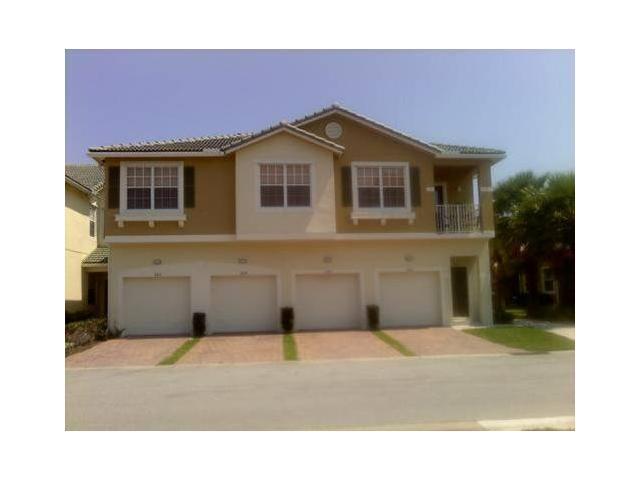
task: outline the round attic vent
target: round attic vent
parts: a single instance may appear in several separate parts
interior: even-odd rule
[[[325,130],[326,135],[331,139],[335,139],[339,138],[342,134],[342,128],[340,124],[335,122],[331,122],[326,125]]]

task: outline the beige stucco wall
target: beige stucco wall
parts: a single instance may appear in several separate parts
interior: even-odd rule
[[[377,303],[376,278],[380,270],[438,270],[441,280],[443,317],[446,325],[452,318],[450,269],[452,257],[475,257],[477,282],[473,303],[479,305],[474,315],[478,321],[490,324],[492,319],[488,240],[484,239],[464,240],[343,241],[265,242],[249,242],[194,244],[165,244],[113,245],[111,252],[109,282],[109,299],[110,325],[117,326],[121,310],[123,279],[127,277],[188,276],[191,280],[191,312],[209,310],[210,278],[214,275],[256,275],[277,274],[279,288],[279,307],[293,304],[293,280],[295,272],[356,272],[361,275],[363,302],[362,319],[364,323],[364,305]],[[154,265],[154,260],[161,260],[159,265]],[[238,259],[246,259],[246,263],[240,263]],[[406,260],[407,256],[413,257],[411,261]],[[237,299],[242,302],[251,299]]]
[[[332,152],[289,134],[282,132],[236,152],[236,226],[238,234],[303,234],[336,233],[335,201],[335,188]],[[291,162],[309,163],[311,167],[311,208],[261,208],[259,200],[259,162]]]
[[[184,166],[193,166],[195,170],[195,208],[185,208],[187,220],[181,229],[176,221],[164,222],[156,222],[154,227],[150,227],[147,222],[125,222],[124,227],[120,228],[115,220],[117,209],[106,209],[104,217],[104,231],[106,236],[117,235],[192,235],[235,234],[235,167],[234,154],[224,157],[150,158],[151,162],[166,161],[182,161]],[[104,204],[108,207],[108,176],[109,166],[119,165],[121,161],[141,161],[141,159],[124,158],[120,159],[108,159],[105,163],[105,195]]]
[[[434,202],[433,193],[425,191],[427,186],[433,186],[433,156],[339,115],[331,115],[300,127],[326,139],[325,128],[328,123],[334,121],[342,125],[342,136],[334,141],[346,147],[344,154],[335,158],[334,167],[336,174],[336,221],[337,231],[341,233],[372,232],[435,232]],[[413,208],[416,215],[414,224],[410,225],[407,220],[389,220],[385,226],[374,220],[361,220],[355,226],[350,217],[352,207],[342,206],[340,168],[357,161],[406,162],[412,167],[420,167],[421,205]]]
[[[89,222],[90,204],[88,196],[65,182],[65,310],[74,311],[84,308],[86,299],[84,293],[85,288],[81,262],[97,245],[97,237],[89,236]]]

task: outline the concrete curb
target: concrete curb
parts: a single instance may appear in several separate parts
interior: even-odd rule
[[[115,369],[134,369],[138,370],[164,368],[165,369],[170,368],[175,369],[193,367],[237,367],[265,365],[307,365],[333,363],[355,363],[374,362],[378,361],[382,362],[391,360],[408,362],[421,359],[438,360],[443,360],[456,358],[511,357],[538,355],[559,355],[574,354],[575,350],[565,350],[561,351],[539,352],[495,353],[457,354],[429,355],[418,355],[411,357],[401,356],[401,355],[390,357],[366,357],[356,358],[334,359],[303,360],[291,361],[280,360],[276,361],[254,362],[231,362],[227,363],[223,362],[211,363],[184,363],[178,362],[172,365],[143,365],[109,366],[82,367],[78,366],[68,367],[64,366],[66,371],[81,371]]]
[[[477,421],[484,430],[500,431],[519,431],[554,430],[575,431],[575,416],[561,416],[559,417],[529,418],[502,420],[483,420]]]

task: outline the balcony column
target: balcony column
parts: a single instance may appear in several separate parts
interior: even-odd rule
[[[436,230],[435,198],[434,183],[434,166],[432,162],[425,162],[424,166],[421,166],[420,171],[421,182],[420,182],[422,190],[421,195],[421,207],[416,213],[420,215],[419,210],[423,211],[426,218],[424,219],[425,231],[430,232],[435,232]]]
[[[495,230],[494,223],[493,198],[491,176],[491,164],[488,162],[483,162],[478,168],[478,179],[479,193],[480,207],[481,227],[483,231],[491,231]]]

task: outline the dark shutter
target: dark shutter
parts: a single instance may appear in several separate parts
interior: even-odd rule
[[[351,166],[345,166],[341,168],[342,192],[342,206],[352,206],[352,189],[351,170]]]
[[[120,166],[112,166],[108,168],[108,208],[113,209],[119,209],[120,191]]]
[[[410,167],[410,175],[411,197],[411,203],[413,207],[421,206],[421,199],[420,176],[420,171],[419,167]]]
[[[195,168],[192,166],[184,167],[184,208],[195,208]]]

